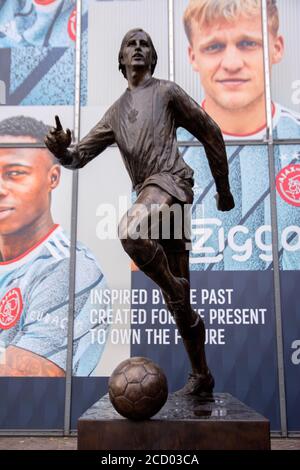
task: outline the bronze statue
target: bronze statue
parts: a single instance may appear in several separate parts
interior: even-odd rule
[[[69,130],[64,131],[56,115],[56,125],[45,138],[45,144],[66,168],[75,169],[81,168],[103,151],[109,145],[117,143],[137,195],[139,210],[135,210],[136,204],[120,221],[119,234],[123,247],[135,264],[161,288],[168,307],[175,320],[191,363],[192,369],[188,382],[179,393],[196,395],[213,392],[214,379],[207,365],[204,346],[205,340],[205,328],[202,320],[191,307],[190,300],[188,237],[183,236],[179,240],[173,235],[168,239],[136,236],[139,228],[156,216],[166,206],[191,204],[193,200],[193,171],[184,161],[177,148],[176,131],[177,127],[183,127],[193,134],[204,146],[217,191],[217,205],[219,210],[228,211],[234,207],[234,202],[230,189],[228,178],[228,167],[225,146],[221,132],[217,125],[198,104],[194,101],[174,82],[152,78],[157,61],[157,55],[150,36],[141,29],[133,29],[126,34],[122,42],[119,54],[119,68],[128,82],[128,87],[118,100],[110,107],[98,124],[78,144],[71,147],[71,134]]]

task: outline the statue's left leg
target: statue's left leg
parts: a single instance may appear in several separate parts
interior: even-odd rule
[[[122,219],[118,229],[120,240],[125,251],[140,269],[149,277],[174,301],[184,297],[185,288],[182,284],[181,279],[177,279],[170,271],[167,258],[163,248],[160,243],[161,221],[162,213],[166,213],[173,202],[173,197],[159,187],[148,185],[140,194],[136,202]]]
[[[184,346],[189,358],[191,364],[192,370],[187,383],[183,388],[175,393],[183,395],[199,395],[205,393],[211,393],[214,387],[214,379],[207,365],[205,351],[205,326],[202,319],[192,308],[190,302],[189,265],[189,251],[174,252],[165,250],[170,268],[170,269],[175,276],[185,280],[185,298],[180,301],[171,302],[167,295],[164,295],[166,301],[169,309],[175,320],[179,332],[182,338]]]

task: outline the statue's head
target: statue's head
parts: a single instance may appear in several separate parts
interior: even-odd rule
[[[126,79],[127,78],[126,71],[126,65],[144,66],[142,67],[149,66],[152,75],[153,75],[157,62],[157,54],[150,36],[142,28],[136,28],[127,32],[122,41],[118,57],[119,61],[119,68]]]

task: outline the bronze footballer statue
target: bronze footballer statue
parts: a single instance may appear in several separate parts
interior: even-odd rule
[[[119,68],[128,82],[128,88],[110,108],[96,125],[78,144],[71,146],[71,134],[69,130],[64,131],[56,115],[56,126],[48,134],[45,139],[46,146],[59,160],[64,167],[71,169],[80,169],[113,143],[117,144],[137,195],[137,201],[119,223],[119,236],[124,249],[137,266],[160,287],[169,310],[173,316],[181,336],[192,367],[187,384],[177,393],[185,395],[198,395],[212,392],[214,385],[214,379],[207,365],[204,346],[205,340],[205,327],[201,318],[192,308],[190,303],[188,227],[183,227],[182,237],[175,236],[176,220],[173,221],[170,236],[164,237],[159,229],[159,236],[152,237],[149,229],[146,237],[144,232],[153,219],[163,221],[164,207],[171,208],[175,203],[182,208],[193,201],[193,171],[184,161],[177,148],[176,131],[179,126],[185,128],[203,144],[212,174],[216,185],[218,210],[229,211],[234,207],[234,201],[230,189],[228,177],[228,167],[225,146],[220,129],[204,110],[194,101],[174,82],[152,78],[157,61],[157,55],[150,36],[141,29],[133,29],[126,34],[122,42],[119,54]],[[183,216],[183,225],[187,223]]]

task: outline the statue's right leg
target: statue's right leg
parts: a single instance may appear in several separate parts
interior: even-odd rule
[[[165,250],[170,269],[175,276],[185,280],[185,298],[183,302],[172,302],[165,293],[164,296],[169,309],[175,320],[191,365],[192,371],[186,384],[182,389],[177,391],[176,394],[181,395],[200,395],[204,393],[212,393],[214,386],[214,379],[207,365],[205,350],[205,326],[202,319],[192,308],[190,302],[189,265],[189,251],[177,251],[177,252]]]

